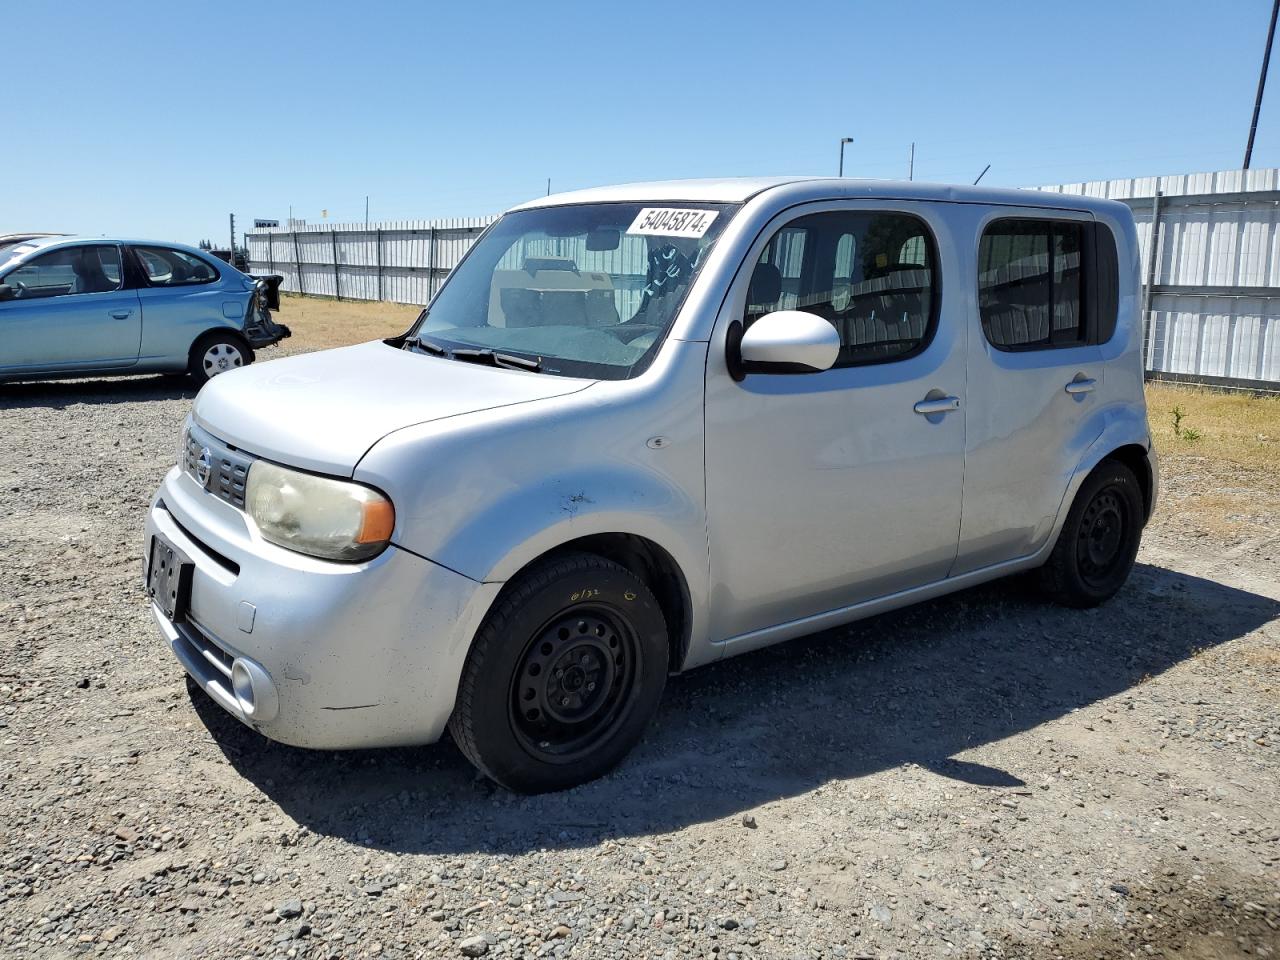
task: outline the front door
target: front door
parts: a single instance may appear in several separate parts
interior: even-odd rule
[[[779,218],[761,235],[726,299],[708,363],[705,421],[713,638],[755,645],[752,633],[945,578],[955,558],[959,533],[965,440],[965,316],[941,298],[943,290],[958,290],[962,264],[938,209],[905,202],[848,201],[803,207]],[[809,311],[834,323],[843,343],[836,366],[818,374],[751,374],[739,383],[729,377],[722,354],[723,330],[734,319],[752,320],[780,308]]]
[[[136,290],[126,288],[118,246],[92,243],[84,246],[60,247],[27,261],[0,278],[0,282],[9,286],[11,299],[0,301],[0,372],[53,372],[88,367],[97,369],[129,366],[137,362],[141,332],[141,308]]]

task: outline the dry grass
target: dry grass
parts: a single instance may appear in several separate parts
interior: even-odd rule
[[[1157,522],[1165,526],[1174,526],[1191,535],[1205,534],[1229,540],[1280,535],[1280,398],[1218,392],[1202,388],[1150,383],[1147,388],[1148,414],[1161,460],[1162,500]],[[1179,430],[1175,432],[1175,408],[1182,412]]]
[[[1175,455],[1190,454],[1224,459],[1243,467],[1274,471],[1280,463],[1280,397],[1261,397],[1240,393],[1227,393],[1192,387],[1153,383],[1147,386],[1149,417],[1160,452]],[[1174,408],[1182,410],[1181,437],[1174,432]]]
[[[293,336],[282,344],[287,353],[293,353],[337,347],[396,335],[405,332],[421,310],[421,306],[389,303],[333,300],[284,294],[278,319],[292,328]]]

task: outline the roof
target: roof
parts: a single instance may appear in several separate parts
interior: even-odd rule
[[[518,210],[550,206],[596,202],[678,201],[740,203],[766,192],[794,194],[797,201],[822,198],[911,199],[972,203],[1047,206],[1069,209],[1096,210],[1112,207],[1113,201],[1032,190],[873,179],[790,176],[776,177],[677,180],[634,183],[585,189],[542,197],[513,208]]]
[[[35,237],[0,249],[0,265],[18,257],[25,257],[45,249],[63,245],[87,243],[106,243],[111,244],[124,243],[134,245],[150,245],[174,248],[199,254],[206,257],[210,256],[209,251],[202,251],[189,245],[170,241],[161,241],[109,236],[82,236],[52,234]]]

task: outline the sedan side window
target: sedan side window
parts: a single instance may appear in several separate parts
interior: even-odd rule
[[[216,269],[199,257],[172,248],[134,247],[150,286],[170,286],[211,283],[217,280],[219,275]]]
[[[119,250],[116,246],[93,245],[57,249],[37,257],[13,270],[2,281],[9,285],[14,299],[37,299],[79,294],[111,292],[121,288],[121,263]]]
[[[927,225],[916,216],[898,212],[844,211],[807,215],[784,226],[770,239],[753,271],[744,323],[747,328],[758,317],[777,310],[801,310],[829,319],[840,334],[841,347],[835,366],[848,366],[897,360],[921,351],[933,337],[938,304],[936,246]]]

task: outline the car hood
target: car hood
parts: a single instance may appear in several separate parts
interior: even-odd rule
[[[473,412],[566,395],[585,389],[595,382],[473,364],[406,351],[378,342],[290,357],[245,367],[213,378],[200,390],[193,407],[192,418],[211,434],[254,455],[317,472],[349,476],[365,453],[381,438],[394,431],[414,425]]]

